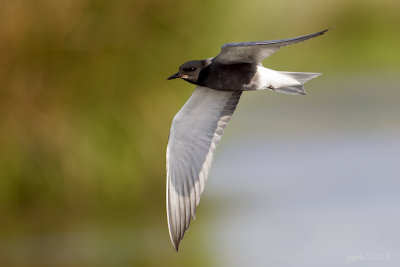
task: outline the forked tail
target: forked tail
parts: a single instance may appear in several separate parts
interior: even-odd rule
[[[285,86],[279,87],[273,89],[277,92],[297,95],[299,94],[304,95],[306,94],[303,85],[308,81],[322,74],[320,73],[315,73],[295,72],[291,72],[279,71],[279,73],[284,75],[296,81],[296,83]]]

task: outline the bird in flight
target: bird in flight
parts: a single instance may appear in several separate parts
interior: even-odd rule
[[[256,90],[271,90],[282,93],[297,95],[305,95],[303,84],[309,80],[320,75],[320,73],[291,72],[277,71],[263,67],[262,61],[282,47],[307,40],[324,34],[329,29],[296,38],[266,41],[234,43],[223,44],[220,52],[216,57],[202,60],[195,60],[189,61],[180,66],[178,72],[170,76],[167,80],[179,78],[197,86],[189,99],[174,117],[170,130],[166,156],[167,174],[166,191],[167,217],[170,237],[174,248],[177,252],[179,245],[189,227],[191,219],[195,219],[196,208],[199,203],[210,169],[216,147],[220,140],[223,133],[235,110],[243,91]]]

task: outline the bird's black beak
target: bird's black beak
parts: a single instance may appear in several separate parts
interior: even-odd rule
[[[166,79],[169,80],[179,78],[182,76],[178,73],[176,73],[172,75],[168,78]]]

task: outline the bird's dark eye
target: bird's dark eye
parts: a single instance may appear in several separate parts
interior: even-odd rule
[[[193,67],[188,68],[184,69],[186,72],[191,72],[195,71],[195,68]]]

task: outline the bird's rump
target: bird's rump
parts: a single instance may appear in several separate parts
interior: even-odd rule
[[[241,92],[225,91],[218,91],[204,87],[198,86],[189,99],[173,119],[168,142],[167,153],[167,211],[169,231],[171,239],[175,249],[178,249],[179,243],[189,226],[191,218],[195,218],[196,208],[200,200],[212,161],[215,149],[240,99]]]

